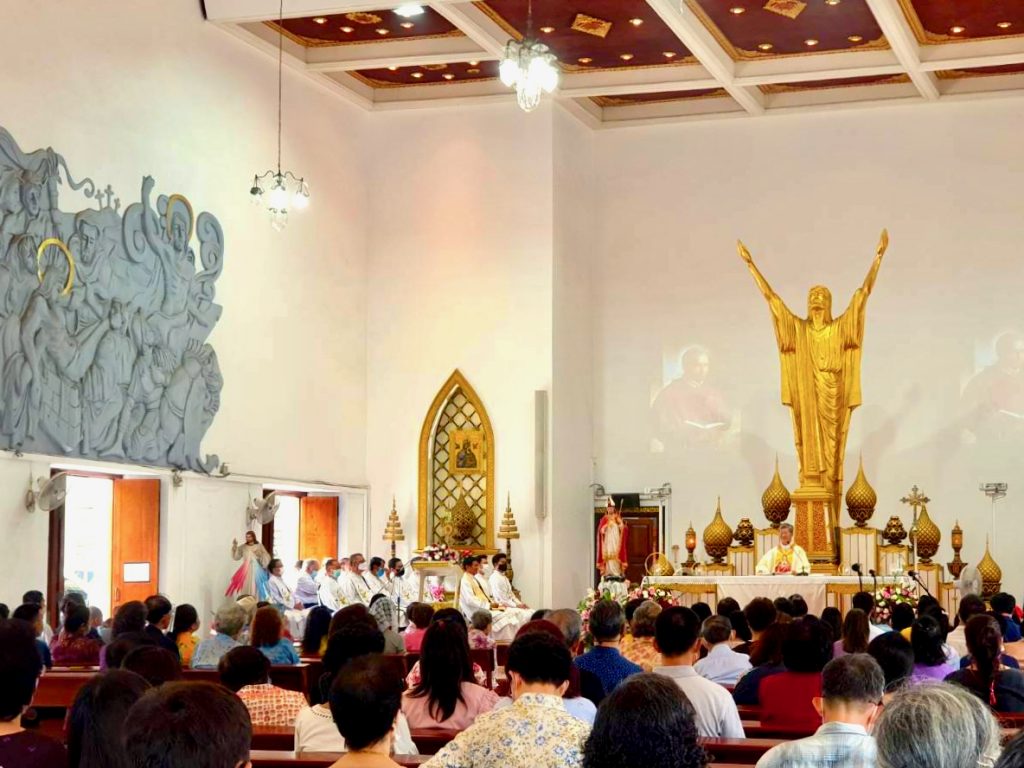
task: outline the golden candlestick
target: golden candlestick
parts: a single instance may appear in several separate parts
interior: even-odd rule
[[[966,567],[967,563],[961,560],[960,554],[963,546],[963,532],[957,520],[951,534],[951,542],[954,553],[953,560],[947,564],[947,568],[954,579],[959,579],[962,570]]]
[[[499,526],[498,537],[505,539],[506,545],[506,556],[508,560],[508,568],[506,574],[511,584],[514,577],[511,554],[511,540],[518,540],[520,536],[511,508],[510,501],[510,494],[508,494],[507,501],[507,506]]]
[[[394,495],[392,509],[388,518],[382,540],[391,542],[391,558],[396,557],[396,542],[406,540],[397,511]]]
[[[683,564],[683,568],[691,570],[696,567],[697,563],[694,557],[694,553],[697,546],[697,535],[691,521],[688,529],[685,534],[685,547],[688,553],[688,558]]]

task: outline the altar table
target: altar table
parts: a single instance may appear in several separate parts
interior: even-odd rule
[[[822,574],[812,574],[807,576],[782,575],[742,576],[714,575],[682,576],[646,576],[643,581],[643,586],[659,587],[677,593],[681,603],[688,606],[701,601],[709,604],[714,611],[718,601],[726,597],[733,597],[742,608],[754,597],[765,597],[772,599],[799,594],[806,600],[810,614],[820,615],[823,609],[828,606],[836,607],[845,613],[851,608],[852,595],[861,590],[858,577]],[[879,589],[885,584],[900,583],[916,589],[916,584],[904,577],[887,577],[878,581]],[[863,582],[867,592],[872,590],[872,580],[866,577]]]

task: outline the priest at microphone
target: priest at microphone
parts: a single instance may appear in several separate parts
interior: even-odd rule
[[[771,549],[761,558],[756,567],[756,574],[761,575],[775,574],[780,575],[804,575],[809,574],[811,570],[808,558],[804,549],[792,541],[794,530],[790,523],[782,523],[779,527],[779,545]]]

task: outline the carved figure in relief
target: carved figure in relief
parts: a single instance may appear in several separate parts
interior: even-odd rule
[[[217,219],[208,213],[193,214],[191,205],[182,195],[158,196],[151,204],[155,183],[151,177],[143,177],[140,200],[119,213],[120,203],[111,187],[99,192],[91,179],[73,180],[64,158],[50,148],[24,153],[7,131],[0,127],[0,448],[66,453],[212,471],[219,462],[216,456],[202,456],[201,441],[219,407],[222,379],[215,352],[207,340],[223,309],[215,303],[215,284],[223,269],[224,236]],[[58,206],[58,186],[62,184],[99,203],[98,207],[64,213]],[[203,269],[197,274],[192,239],[196,236]],[[52,238],[41,253],[39,245]]]

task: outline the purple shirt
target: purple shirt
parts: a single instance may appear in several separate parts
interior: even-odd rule
[[[931,666],[915,663],[911,677],[911,684],[915,684],[932,681],[939,682],[943,681],[947,676],[956,670],[955,666],[947,662],[937,665]]]

